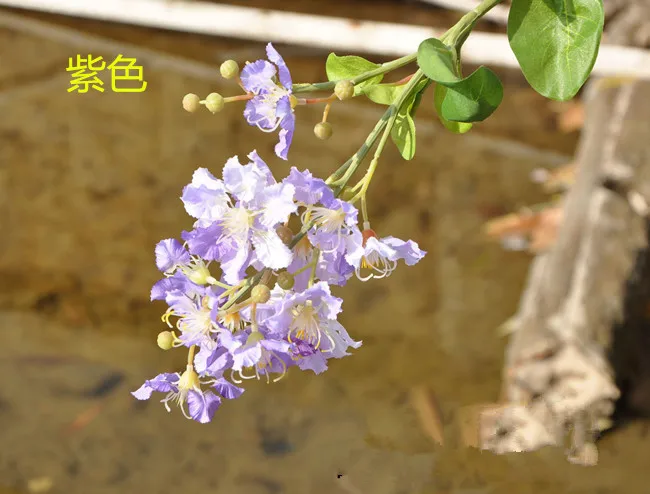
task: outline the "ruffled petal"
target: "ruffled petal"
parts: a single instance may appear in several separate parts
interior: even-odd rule
[[[160,271],[165,272],[169,271],[175,266],[187,264],[190,262],[190,255],[179,241],[175,239],[164,239],[156,244],[155,251],[156,265]]]
[[[283,58],[279,53],[272,45],[271,43],[268,43],[266,49],[268,59],[276,65],[278,70],[280,83],[287,89],[290,90],[292,89],[292,79],[288,68]]]
[[[191,389],[187,395],[187,399],[188,413],[192,419],[200,423],[206,423],[210,422],[221,403],[221,399],[209,390],[204,393],[200,393]]]
[[[247,63],[242,70],[240,75],[243,87],[246,91],[256,93],[256,94],[274,85],[273,78],[276,74],[276,67],[272,64],[265,60],[258,60],[251,63]]]

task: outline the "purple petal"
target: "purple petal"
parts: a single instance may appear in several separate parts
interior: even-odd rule
[[[247,367],[251,367],[258,363],[262,356],[262,346],[258,343],[252,344],[244,345],[235,350],[233,354],[233,369],[237,371]]]
[[[272,64],[265,60],[258,60],[254,62],[246,64],[241,73],[241,78],[242,84],[245,90],[256,94],[263,90],[267,89],[275,84],[272,80],[276,73],[276,67]]]
[[[364,248],[364,255],[367,257],[374,252],[378,253],[380,257],[387,259],[391,261],[397,261],[401,257],[398,252],[398,251],[383,241],[383,239],[379,239],[375,237],[371,237],[366,240],[366,244]]]
[[[275,152],[277,156],[285,160],[287,160],[289,150],[293,137],[295,126],[295,116],[291,107],[290,99],[287,95],[278,100],[277,106],[275,111],[276,117],[281,119],[281,129],[278,136],[279,140],[275,147]]]
[[[293,136],[293,130],[281,129],[278,135],[279,140],[274,149],[277,156],[282,159],[287,160],[289,148],[291,144]]]
[[[188,264],[190,261],[190,255],[179,241],[175,239],[164,239],[157,244],[155,248],[156,265],[160,271],[165,272],[170,270],[174,267],[183,264]]]
[[[234,245],[232,249],[222,256],[222,262],[221,266],[224,276],[224,280],[227,284],[234,285],[240,282],[245,276],[245,272],[250,263],[251,257],[250,245],[248,243],[239,246]]]
[[[257,96],[247,102],[243,114],[247,122],[252,126],[258,126],[264,129],[270,129],[274,127],[276,119],[275,116],[275,106],[266,101],[265,97]]]
[[[145,383],[137,390],[131,393],[136,398],[139,400],[148,400],[153,392],[158,392],[167,393],[171,391],[178,391],[174,383],[178,382],[180,376],[175,373],[164,373],[157,375],[154,379],[145,381]]]
[[[154,284],[151,290],[151,300],[164,300],[168,293],[177,290],[186,291],[189,289],[194,291],[198,286],[189,281],[182,273],[177,272],[173,275],[162,279]]]
[[[226,330],[219,333],[218,339],[219,343],[225,347],[231,354],[243,345],[247,337],[247,333],[238,333],[237,335],[233,335],[230,331]]]
[[[224,183],[216,178],[205,168],[198,168],[193,175],[192,182],[183,189],[181,199],[188,214],[193,217],[205,221],[214,221],[221,218],[227,207],[228,201]]]
[[[414,265],[426,255],[426,252],[420,249],[417,243],[411,240],[405,241],[391,236],[381,239],[381,242],[387,245],[396,251],[398,255],[398,258],[404,259],[405,263],[409,266]]]
[[[362,341],[353,341],[343,326],[337,321],[330,321],[328,325],[328,333],[334,342],[334,348],[328,348],[329,340],[323,344],[323,350],[328,350],[327,356],[333,358],[341,358],[351,354],[346,351],[350,347],[357,349],[362,345]]]
[[[263,159],[259,155],[256,150],[252,150],[247,156],[251,163],[255,165],[259,171],[266,179],[266,185],[270,186],[276,183],[276,181],[270,169]]]
[[[265,188],[257,198],[256,202],[262,210],[262,214],[259,218],[260,223],[266,228],[270,229],[288,220],[290,215],[297,211],[297,206],[294,202],[295,189],[292,184],[283,183],[279,183]]]
[[[186,241],[190,253],[206,260],[212,260],[221,261],[232,249],[236,248],[231,240],[226,240],[222,239],[223,229],[219,223],[213,223],[205,227],[198,227],[189,232],[183,231],[181,235],[182,239]]]
[[[252,162],[246,165],[242,165],[236,157],[228,159],[224,167],[223,172],[224,181],[229,192],[235,196],[239,201],[246,202],[250,202],[259,194],[260,194],[273,178],[268,166],[261,159],[257,154],[250,153],[256,158]]]
[[[188,412],[192,419],[200,423],[206,423],[210,422],[221,403],[221,399],[210,391],[204,393],[200,393],[193,390],[190,390],[187,395]]]
[[[292,80],[287,66],[282,57],[272,45],[271,43],[268,43],[266,50],[268,59],[276,65],[278,69],[279,75],[279,79],[281,83],[286,89],[291,90],[292,88]]]
[[[295,199],[305,205],[313,205],[325,198],[329,200],[333,200],[333,192],[323,180],[313,177],[309,170],[300,171],[296,168],[292,167],[288,176],[282,181],[291,184],[295,187]]]
[[[359,229],[354,229],[352,234],[346,237],[346,250],[345,259],[350,265],[356,268],[360,266],[365,250],[363,244],[363,235]]]
[[[302,370],[311,370],[317,375],[322,373],[328,369],[326,356],[321,352],[317,351],[317,352],[311,355],[302,358],[297,362],[298,367]]]
[[[214,347],[214,341],[212,341],[210,345],[202,345],[200,350],[196,355],[194,359],[194,366],[196,371],[200,374],[205,374],[215,376],[221,376],[225,369],[232,365],[232,358],[225,347]]]
[[[213,386],[216,391],[220,395],[224,398],[229,399],[235,399],[242,395],[245,390],[231,383],[224,378],[220,378]]]
[[[354,274],[355,268],[348,263],[343,255],[344,249],[340,252],[332,252],[334,253],[323,252],[316,267],[316,277],[320,280],[333,285],[343,286],[352,276]]]
[[[282,241],[274,230],[270,230],[259,234],[254,234],[251,240],[254,247],[256,257],[264,266],[274,270],[286,268],[292,262],[292,251]],[[232,282],[227,282],[231,284]]]

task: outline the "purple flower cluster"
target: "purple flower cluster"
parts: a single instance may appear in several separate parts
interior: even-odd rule
[[[326,371],[329,358],[342,358],[362,344],[352,339],[337,319],[342,309],[342,300],[331,293],[330,285],[343,285],[356,273],[360,279],[389,276],[400,258],[412,266],[426,254],[412,241],[404,241],[391,237],[380,239],[365,224],[362,232],[358,226],[358,211],[351,203],[338,199],[324,181],[294,167],[280,183],[276,181],[264,161],[253,150],[247,164],[241,164],[236,156],[227,160],[220,180],[203,168],[196,170],[190,184],[185,187],[181,198],[186,210],[195,220],[192,230],[181,233],[183,243],[175,239],[163,239],[155,248],[156,265],[165,276],[152,287],[151,300],[164,300],[169,307],[162,318],[171,329],[158,336],[162,348],[189,347],[188,365],[182,373],[165,373],[145,382],[133,395],[140,400],[149,399],[154,391],[166,394],[162,401],[169,411],[169,401],[179,405],[185,416],[202,423],[209,422],[224,399],[235,399],[243,393],[242,380],[253,378],[277,381],[293,366],[319,374]],[[289,226],[292,222],[300,226],[300,233],[297,237]],[[370,274],[362,277],[362,269]]]

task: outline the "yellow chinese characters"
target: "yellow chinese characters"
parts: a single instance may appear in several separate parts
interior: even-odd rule
[[[70,57],[66,71],[71,73],[70,87],[66,91],[71,92],[87,93],[91,88],[100,92],[104,92],[104,83],[98,74],[107,70],[110,71],[112,92],[144,92],[148,84],[143,78],[143,67],[136,64],[136,59],[125,57],[119,53],[114,60],[108,65],[102,56],[95,57],[88,55],[84,57],[77,55],[75,61]]]

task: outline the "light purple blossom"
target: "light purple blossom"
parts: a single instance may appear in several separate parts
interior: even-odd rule
[[[273,269],[285,268],[291,263],[292,253],[276,233],[276,226],[287,221],[290,215],[298,209],[294,201],[295,187],[288,183],[276,183],[266,163],[254,151],[247,156],[251,161],[243,166],[236,157],[230,158],[225,165],[223,171],[223,189],[215,186],[213,189],[227,198],[223,201],[210,197],[210,204],[219,203],[219,217],[212,217],[215,208],[203,208],[197,198],[199,190],[191,184],[186,189],[183,195],[183,199],[197,215],[198,223],[193,231],[183,233],[183,238],[187,243],[190,253],[203,258],[220,262],[226,282],[232,284],[238,283],[253,260],[257,260],[265,267]],[[213,222],[206,225],[207,220]],[[205,216],[207,210],[211,213]]]
[[[286,160],[292,140],[295,127],[295,117],[293,111],[292,80],[287,66],[282,57],[269,42],[266,48],[267,56],[270,61],[260,60],[246,64],[241,73],[241,81],[245,90],[254,94],[253,98],[247,102],[244,112],[244,116],[249,124],[256,126],[266,132],[272,132],[280,128],[279,141],[275,147],[276,155]]]
[[[167,411],[171,411],[169,401],[174,402],[180,407],[184,417],[203,423],[209,422],[220,405],[222,399],[211,391],[204,391],[200,388],[202,383],[192,366],[188,366],[185,372],[172,374],[168,373],[158,375],[153,380],[148,380],[137,390],[131,393],[134,397],[140,400],[146,400],[150,398],[153,392],[167,393],[162,401]]]
[[[186,293],[179,290],[175,290],[167,293],[165,299],[169,307],[165,319],[170,327],[173,327],[168,318],[172,316],[178,317],[176,327],[181,333],[178,339],[184,346],[201,345],[205,340],[210,339],[213,333],[217,333],[223,329],[212,318],[212,309],[217,299],[206,292],[203,296],[192,297]]]
[[[381,278],[389,276],[396,269],[398,259],[403,259],[408,266],[414,265],[423,258],[426,252],[420,249],[417,243],[411,240],[406,241],[390,236],[379,239],[371,229],[367,229],[362,233],[356,233],[347,238],[347,252],[346,259],[348,263],[354,267],[358,278],[365,281],[371,278]],[[371,272],[365,276],[361,275],[361,269],[367,269]]]
[[[347,347],[359,348],[362,342],[356,342],[351,339],[344,328],[336,319],[341,310],[342,300],[332,295],[328,284],[321,281],[301,292],[290,293],[278,303],[276,313],[265,320],[265,324],[274,335],[283,335],[291,344],[295,339],[311,345],[317,350],[327,353],[332,357],[337,358],[347,355]]]
[[[275,382],[282,378],[286,372],[287,367],[292,364],[290,356],[290,343],[258,329],[254,332],[240,332],[234,335],[229,332],[225,331],[219,335],[219,343],[225,347],[233,357],[233,363],[232,367],[239,379],[233,378],[236,383],[244,379],[260,378],[260,376],[265,376],[268,383],[271,379],[270,374],[279,374],[272,380]],[[244,374],[248,368],[253,372],[249,375]]]
[[[358,232],[358,211],[353,205],[346,201],[339,199],[331,199],[333,200],[323,202],[322,205],[315,205],[308,208],[305,217],[305,221],[309,220],[315,222],[315,228],[311,229],[309,233],[309,239],[312,244],[324,252],[337,252],[341,247],[345,247],[346,238],[353,233]]]

